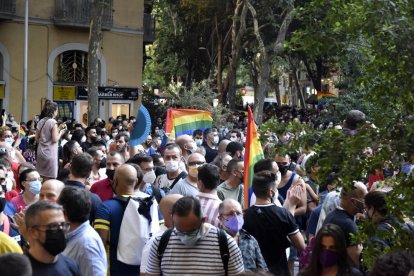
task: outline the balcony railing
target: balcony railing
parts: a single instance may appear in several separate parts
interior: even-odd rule
[[[55,0],[55,8],[54,21],[55,25],[65,27],[72,27],[89,28],[92,10],[92,5],[90,0]],[[104,12],[102,22],[103,29],[110,29],[113,24],[113,19],[112,0],[108,0],[106,5],[104,8]]]
[[[16,0],[0,0],[0,20],[9,19],[13,18],[16,12]]]
[[[146,13],[144,13],[144,22],[143,20],[144,28],[144,42],[149,43],[151,43],[155,41],[155,18],[152,14]]]

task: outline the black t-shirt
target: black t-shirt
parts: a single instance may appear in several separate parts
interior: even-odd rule
[[[206,151],[206,153],[205,158],[207,163],[208,163],[212,162],[217,155],[217,150],[210,147],[208,145],[205,141],[203,144],[203,145]]]
[[[290,243],[286,236],[295,234],[299,231],[293,216],[285,209],[277,206],[274,204],[270,204],[266,205],[255,205],[247,209],[244,216],[244,229],[256,238],[263,256],[270,271],[276,275],[289,275],[285,250],[290,246]]]
[[[340,227],[344,233],[345,235],[346,243],[347,247],[352,246],[351,238],[350,234],[357,234],[358,231],[357,226],[354,220],[354,216],[350,214],[348,214],[345,210],[336,208],[336,209],[329,213],[326,217],[324,221],[323,225],[325,225],[329,223],[334,224]]]
[[[56,262],[51,264],[42,263],[38,261],[28,253],[27,256],[28,256],[32,266],[33,276],[39,275],[40,276],[57,276],[61,275],[64,276],[77,275],[81,276],[81,273],[77,264],[74,260],[64,256],[60,254]]]

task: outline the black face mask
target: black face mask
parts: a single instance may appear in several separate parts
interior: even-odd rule
[[[288,170],[288,166],[284,166],[280,165],[279,168],[279,170],[282,176],[286,174]]]
[[[66,239],[65,234],[63,230],[51,231],[53,230],[46,230],[46,235],[45,242],[41,245],[43,245],[44,249],[52,255],[55,256],[64,251],[64,250],[66,246]]]
[[[113,181],[114,176],[115,172],[115,170],[108,170],[107,168],[106,173],[106,174],[111,181]]]
[[[102,168],[100,169],[105,168],[106,168],[106,158],[104,158],[100,161],[99,168]]]
[[[6,204],[7,203],[6,198],[1,197],[0,200],[0,213],[3,212],[4,208],[5,208]]]

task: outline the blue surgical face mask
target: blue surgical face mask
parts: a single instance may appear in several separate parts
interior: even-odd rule
[[[34,194],[36,195],[40,193],[41,188],[42,184],[39,180],[34,180],[36,181],[31,181],[29,184],[29,191]]]
[[[14,141],[13,138],[9,137],[7,137],[6,139],[5,137],[5,142],[6,142],[10,145],[12,145]]]

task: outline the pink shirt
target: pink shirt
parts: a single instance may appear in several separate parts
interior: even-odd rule
[[[12,203],[16,210],[16,212],[19,212],[25,209],[27,206],[23,199],[23,196],[21,195],[19,195],[13,198],[12,198],[10,202]]]
[[[201,193],[201,192],[195,197],[200,200],[200,202],[205,221],[217,227],[219,226],[219,206],[221,202],[217,195],[214,195],[206,193]]]

